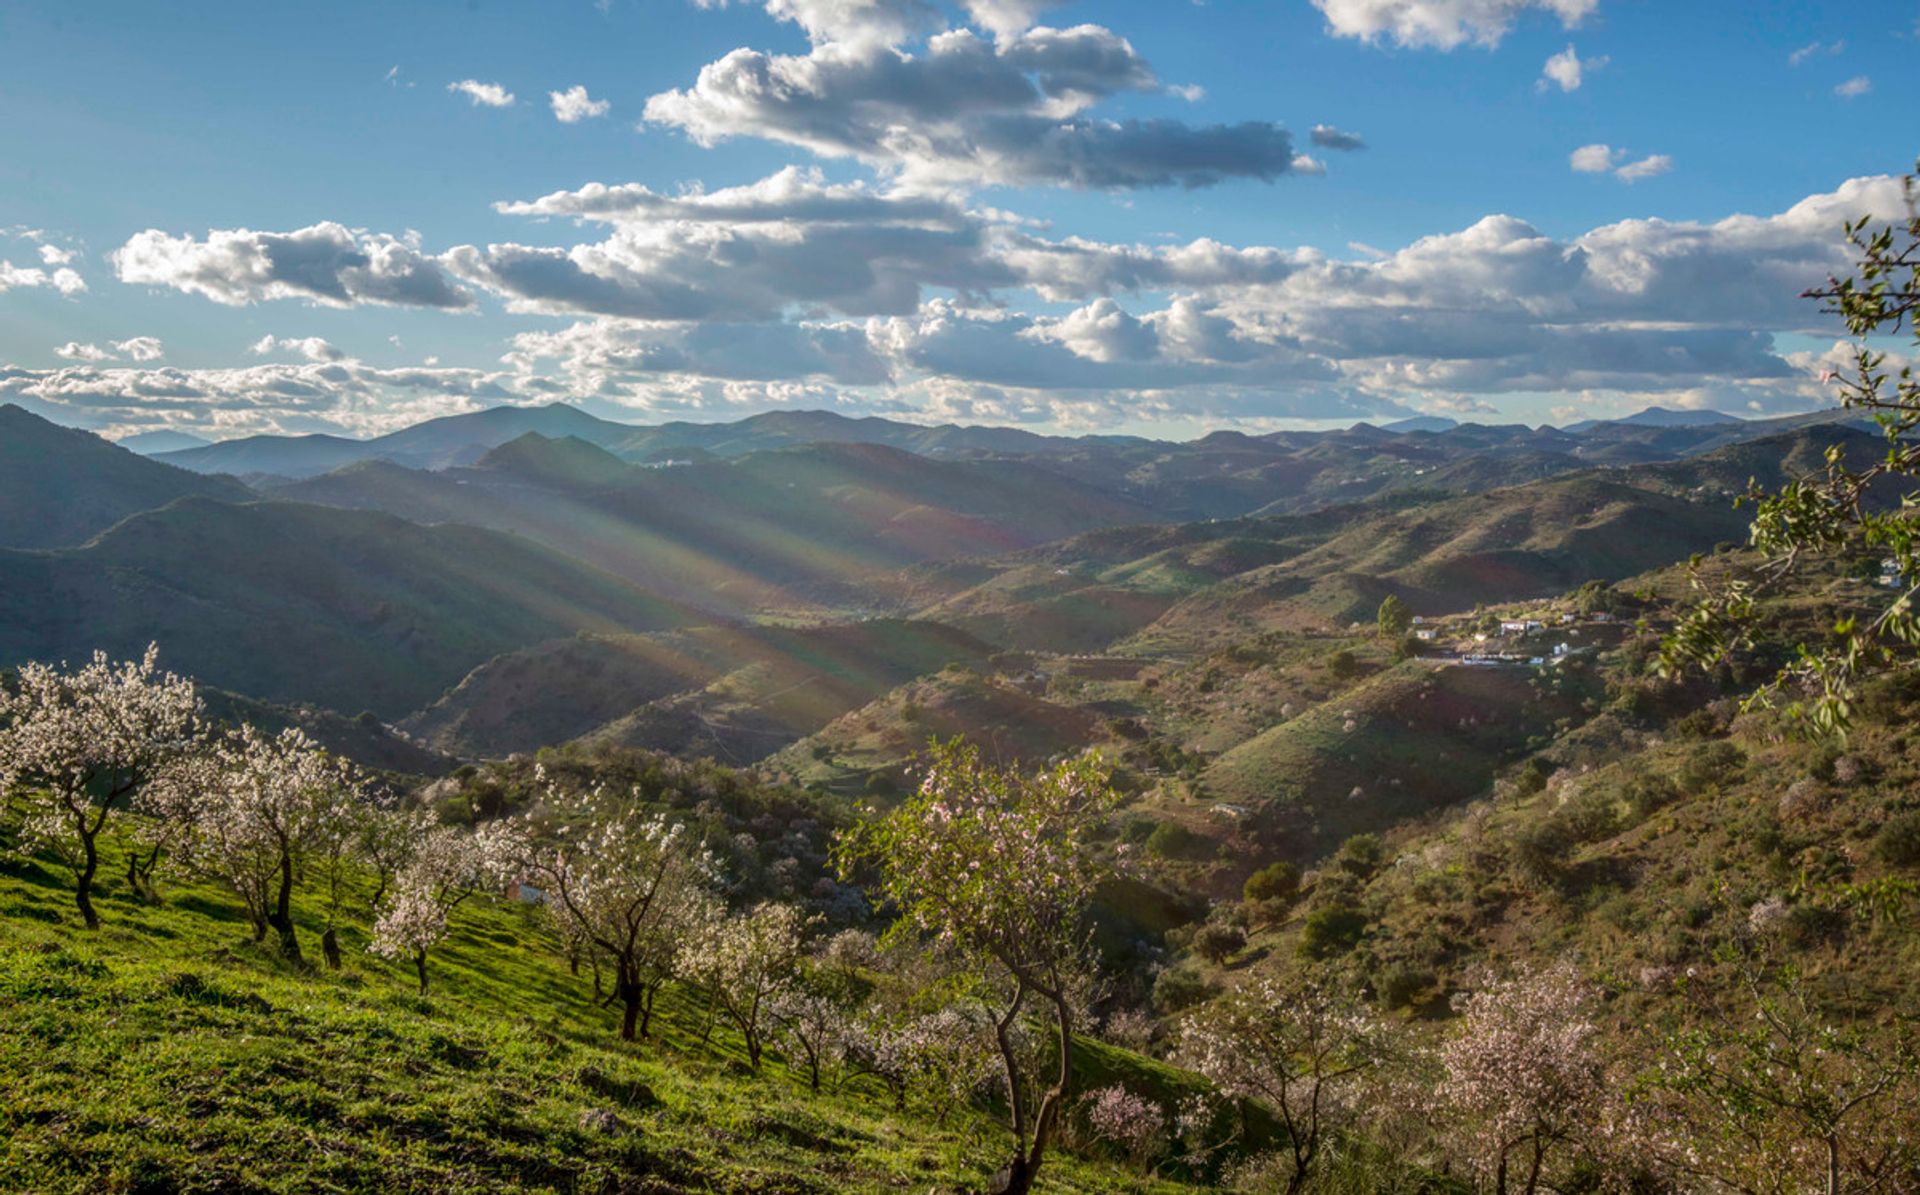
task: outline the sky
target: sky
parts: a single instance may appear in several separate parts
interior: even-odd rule
[[[1774,416],[1825,407],[1842,331],[1799,293],[1845,267],[1844,220],[1896,218],[1920,142],[1910,116],[1920,0],[1730,5],[1609,0],[340,0],[327,3],[8,0],[0,25],[0,401],[113,436],[168,428],[214,438],[270,432],[368,434],[488,405],[565,401],[625,422],[732,419],[776,408],[1185,437],[1217,428],[1323,427],[1427,413],[1486,422],[1560,423],[1662,405]]]

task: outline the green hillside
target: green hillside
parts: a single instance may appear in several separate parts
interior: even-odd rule
[[[421,527],[390,516],[279,502],[237,504],[191,498],[126,520],[85,547],[38,552],[0,551],[0,661],[83,659],[98,647],[120,657],[137,657],[148,642],[158,642],[167,666],[218,686],[270,701],[303,702],[394,718],[428,703],[477,665],[505,651],[583,630],[645,630],[690,622],[685,610],[607,574],[515,537],[462,526]]]

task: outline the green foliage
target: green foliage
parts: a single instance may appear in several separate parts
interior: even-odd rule
[[[1404,639],[1413,625],[1413,611],[1399,596],[1390,595],[1383,599],[1378,609],[1376,619],[1381,638],[1392,640]]]
[[[1889,865],[1901,867],[1920,867],[1920,811],[1908,811],[1894,816],[1885,823],[1876,837],[1874,847],[1876,855]]]
[[[1839,444],[1828,449],[1823,472],[1752,493],[1751,545],[1766,559],[1758,579],[1738,578],[1711,585],[1696,574],[1692,581],[1704,595],[1662,645],[1662,668],[1672,675],[1693,667],[1713,668],[1754,650],[1756,643],[1756,597],[1819,561],[1846,563],[1866,555],[1880,560],[1888,584],[1870,612],[1842,612],[1825,637],[1807,637],[1796,644],[1793,657],[1747,704],[1757,707],[1791,692],[1789,710],[1816,734],[1844,737],[1854,723],[1859,688],[1875,675],[1920,665],[1920,613],[1913,600],[1920,581],[1920,534],[1905,503],[1884,501],[1885,489],[1911,490],[1920,469],[1920,377],[1908,363],[1893,371],[1879,339],[1907,330],[1920,345],[1920,207],[1915,204],[1915,175],[1904,179],[1908,213],[1904,220],[1876,227],[1867,215],[1844,226],[1856,254],[1856,275],[1807,292],[1843,320],[1854,339],[1850,375],[1834,376],[1843,406],[1871,413],[1883,432],[1887,452],[1862,467]]]
[[[1152,989],[1152,1004],[1155,1009],[1165,1015],[1171,1015],[1193,1007],[1208,999],[1217,991],[1217,987],[1195,968],[1184,966],[1175,966],[1163,970],[1155,977]]]
[[[1169,821],[1156,825],[1145,840],[1145,849],[1158,856],[1171,859],[1190,858],[1203,853],[1211,847],[1211,841],[1181,823]]]
[[[1317,909],[1309,914],[1303,925],[1298,947],[1299,953],[1307,959],[1326,959],[1345,954],[1358,944],[1368,927],[1368,918],[1360,909],[1344,905],[1333,905]]]
[[[1251,903],[1289,904],[1298,896],[1300,882],[1299,868],[1288,861],[1278,861],[1262,868],[1248,877],[1243,886],[1243,898]]]

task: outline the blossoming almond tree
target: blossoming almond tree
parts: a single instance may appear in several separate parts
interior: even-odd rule
[[[374,924],[369,950],[386,958],[410,958],[416,970],[421,996],[428,993],[427,952],[446,936],[452,912],[472,895],[502,886],[522,852],[511,828],[495,822],[471,832],[452,826],[435,827],[420,839]]]
[[[1606,1121],[1606,1075],[1595,1045],[1599,1030],[1590,1015],[1590,989],[1568,965],[1499,980],[1462,999],[1463,1022],[1440,1052],[1445,1075],[1435,1091],[1438,1105],[1460,1125],[1459,1140],[1469,1147],[1469,1161],[1490,1179],[1499,1195],[1516,1190],[1532,1195],[1547,1181],[1555,1153],[1579,1145]]]
[[[711,999],[740,1033],[747,1050],[749,1067],[758,1070],[776,1000],[794,990],[807,921],[797,908],[782,903],[766,902],[735,916],[721,920],[687,946],[681,967],[708,991]]]
[[[1210,1079],[1225,1096],[1260,1100],[1275,1110],[1284,1126],[1290,1165],[1286,1190],[1291,1195],[1305,1188],[1328,1136],[1356,1119],[1359,1110],[1352,1099],[1353,1089],[1385,1056],[1386,1031],[1356,1002],[1326,983],[1306,978],[1265,978],[1207,1007],[1186,1029],[1182,1043],[1182,1059]]]
[[[130,802],[150,780],[156,770],[190,733],[201,706],[190,681],[157,670],[157,649],[150,646],[139,662],[113,663],[97,652],[90,663],[71,673],[39,662],[23,665],[11,686],[0,685],[0,794],[23,802],[22,848],[49,850],[75,874],[76,904],[87,928],[98,929],[100,922],[90,896],[99,864],[99,837],[110,815]]]
[[[1086,914],[1103,871],[1089,838],[1115,800],[1107,772],[1095,757],[1080,757],[1036,774],[990,767],[973,747],[958,739],[931,748],[918,790],[890,815],[856,830],[840,843],[843,878],[864,864],[876,872],[878,894],[900,913],[891,934],[922,934],[934,948],[953,951],[994,1002],[994,1034],[1006,1081],[1008,1126],[1014,1140],[1014,1156],[995,1180],[995,1189],[1017,1195],[1029,1190],[1056,1135],[1071,1077],[1071,1047],[1081,982],[1087,971]],[[1051,1012],[1056,1056],[1052,1085],[1030,1109],[1028,1074],[1016,1040],[1017,1023],[1035,998]]]
[[[258,941],[273,929],[287,958],[302,958],[290,907],[295,884],[310,853],[351,830],[352,819],[366,800],[359,775],[346,763],[329,755],[297,727],[272,735],[248,725],[209,738],[177,759],[157,780],[144,807],[152,816],[185,828],[175,850],[174,865],[187,872],[225,885],[241,898]]]
[[[614,972],[613,996],[623,1004],[621,1039],[634,1040],[643,1012],[649,1014],[660,968],[671,966],[679,944],[674,939],[690,909],[710,902],[718,871],[713,857],[683,825],[646,811],[635,799],[616,798],[602,789],[574,794],[549,785],[538,808],[520,818],[523,849],[517,866],[524,877],[536,880],[548,895],[548,908],[577,941],[583,941],[610,964]]]

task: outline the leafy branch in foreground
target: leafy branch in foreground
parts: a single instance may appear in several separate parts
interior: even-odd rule
[[[1857,256],[1854,277],[1836,278],[1803,294],[1842,319],[1853,339],[1847,375],[1828,370],[1821,379],[1837,383],[1843,408],[1870,413],[1885,435],[1886,454],[1868,465],[1855,464],[1842,444],[1828,449],[1824,472],[1789,482],[1773,493],[1754,487],[1751,544],[1765,560],[1755,579],[1708,585],[1695,570],[1694,583],[1705,595],[1662,645],[1661,665],[1669,676],[1693,667],[1714,667],[1753,647],[1756,597],[1785,583],[1813,559],[1876,559],[1889,596],[1867,615],[1838,617],[1827,643],[1798,645],[1795,655],[1750,701],[1764,705],[1783,692],[1804,695],[1790,707],[1820,733],[1844,735],[1851,723],[1857,685],[1870,674],[1920,665],[1920,524],[1912,517],[1920,496],[1920,386],[1912,358],[1901,359],[1875,345],[1907,331],[1920,343],[1920,204],[1916,204],[1916,175],[1903,178],[1905,218],[1878,225],[1871,215],[1847,223],[1844,234]]]

